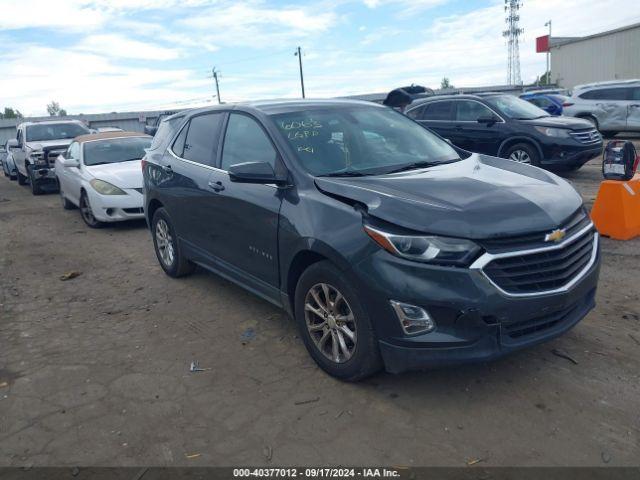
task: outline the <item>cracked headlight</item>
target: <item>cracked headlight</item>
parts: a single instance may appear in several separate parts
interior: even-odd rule
[[[382,248],[399,257],[420,262],[442,265],[465,267],[470,264],[481,250],[479,246],[470,240],[430,235],[415,236],[392,234],[364,224],[364,231]]]
[[[119,188],[105,181],[97,179],[94,179],[90,181],[91,186],[99,193],[105,195],[126,195],[126,192]]]
[[[44,152],[39,150],[35,150],[37,151],[32,151],[30,152],[30,156],[33,161],[35,166],[47,166],[47,162],[45,158],[44,157]]]
[[[539,132],[546,136],[560,138],[570,138],[569,130],[560,128],[556,128],[536,126],[535,129]]]

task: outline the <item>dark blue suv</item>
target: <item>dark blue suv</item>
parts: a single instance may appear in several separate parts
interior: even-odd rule
[[[198,265],[224,276],[289,312],[297,320],[305,346],[321,368],[340,379],[358,380],[384,367],[391,372],[463,362],[485,360],[556,337],[574,326],[593,308],[599,268],[598,237],[576,191],[565,181],[549,172],[503,159],[468,153],[455,148],[401,113],[371,103],[348,101],[277,101],[239,105],[224,105],[177,114],[163,121],[143,162],[145,209],[159,263],[167,274],[176,278],[189,273]]]
[[[529,102],[508,94],[479,94],[475,95],[457,95],[435,96],[413,102],[406,110],[406,114],[459,147],[468,151],[506,158],[519,162],[555,170],[578,170],[584,163],[602,154],[603,138],[590,122],[577,118],[552,116]]]

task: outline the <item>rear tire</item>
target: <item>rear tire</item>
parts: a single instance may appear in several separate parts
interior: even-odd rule
[[[508,148],[505,152],[504,157],[505,158],[521,163],[528,164],[536,166],[540,166],[540,156],[536,148],[532,145],[528,143],[517,143]]]
[[[154,213],[151,225],[151,229],[156,256],[164,272],[171,277],[176,278],[191,274],[195,269],[195,264],[188,260],[181,250],[178,238],[169,215],[164,208],[158,208]]]
[[[295,295],[295,318],[300,330],[306,348],[319,367],[330,375],[345,381],[358,381],[374,374],[382,368],[382,361],[378,346],[377,339],[370,320],[355,290],[341,272],[328,261],[322,261],[312,265],[302,273],[297,285]]]

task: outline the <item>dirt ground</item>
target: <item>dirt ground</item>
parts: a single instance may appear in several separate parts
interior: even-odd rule
[[[321,372],[307,355],[293,323],[283,312],[219,277],[201,270],[186,279],[174,280],[164,275],[157,263],[145,223],[112,226],[101,230],[86,229],[77,211],[63,211],[56,194],[34,197],[28,189],[1,177],[0,182],[0,466],[35,465],[194,465],[463,465],[478,461],[482,465],[640,465],[640,238],[623,243],[604,238],[602,270],[596,310],[565,336],[492,363],[400,375],[380,374],[360,384],[341,383]],[[568,177],[591,204],[601,177],[599,159]],[[72,270],[83,274],[64,282],[59,277]],[[190,362],[198,361],[203,372],[189,373]],[[566,352],[575,362],[553,355],[554,348]]]

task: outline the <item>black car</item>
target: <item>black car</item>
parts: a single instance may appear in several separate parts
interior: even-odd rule
[[[391,372],[463,362],[485,360],[558,336],[578,323],[593,307],[599,269],[598,237],[577,192],[564,180],[549,172],[503,159],[457,152],[451,145],[402,114],[369,102],[341,101],[276,101],[268,103],[217,106],[179,114],[164,120],[143,162],[145,210],[159,264],[170,277],[188,275],[197,264],[237,283],[290,313],[298,322],[305,345],[316,362],[329,373],[342,379],[357,380],[375,372],[384,365]]]
[[[506,158],[520,162],[555,170],[575,170],[591,159],[601,154],[603,144],[601,136],[591,123],[577,118],[551,116],[546,112],[526,101],[508,94],[484,94],[480,95],[456,95],[436,96],[414,102],[408,107],[405,114],[452,142],[456,146],[468,151]]]

